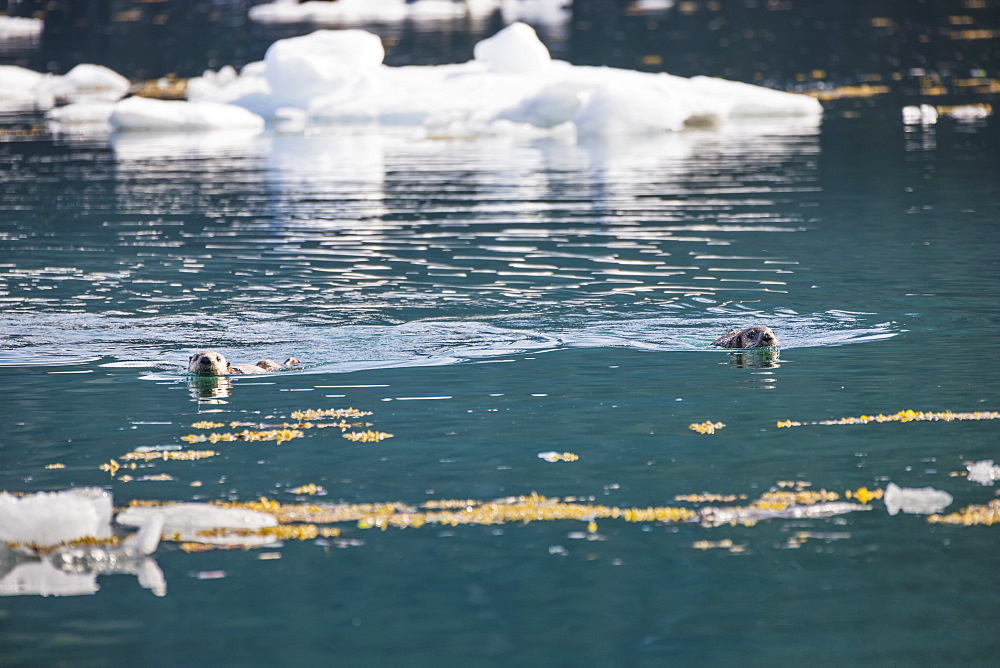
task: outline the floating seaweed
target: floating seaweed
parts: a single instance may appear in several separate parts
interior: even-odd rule
[[[789,420],[779,421],[776,424],[778,428],[786,428],[795,426],[816,425],[843,425],[891,422],[932,421],[981,420],[1000,419],[1000,412],[994,411],[960,412],[919,412],[911,410],[904,410],[891,415],[862,415],[858,417],[846,417],[837,419],[808,422],[802,422]]]
[[[322,417],[345,418],[357,418],[370,415],[373,413],[352,408],[341,409],[310,409],[302,411],[296,411],[291,413],[292,418],[298,420],[311,420]]]
[[[274,441],[278,444],[297,438],[301,438],[304,434],[301,430],[293,429],[273,429],[256,431],[246,430],[239,432],[216,432],[206,435],[193,434],[182,436],[181,440],[190,443],[208,442],[212,443],[242,441],[252,442],[261,441]]]
[[[970,505],[956,512],[945,515],[935,514],[928,516],[928,522],[936,524],[945,524],[969,526],[982,525],[991,526],[1000,522],[1000,499],[995,499],[984,505]]]
[[[192,428],[201,429],[210,429],[221,428],[225,426],[225,423],[220,422],[204,421],[200,421],[192,424]]]
[[[721,422],[715,422],[707,421],[703,423],[691,423],[688,428],[701,434],[713,434],[718,430],[724,428],[725,424]]]
[[[325,494],[326,490],[322,487],[315,484],[309,483],[290,490],[288,491],[292,494],[301,495],[310,495]]]
[[[366,430],[368,431],[356,432],[346,432],[342,434],[343,438],[357,442],[375,442],[384,440],[393,437],[393,434],[378,431]]]

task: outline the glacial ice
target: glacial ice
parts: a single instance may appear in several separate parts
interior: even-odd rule
[[[242,508],[228,508],[212,504],[191,502],[156,506],[134,506],[121,511],[116,518],[117,523],[126,526],[141,526],[154,517],[162,517],[164,522],[164,532],[171,533],[186,529],[197,530],[218,528],[227,529],[248,529],[253,530],[276,526],[278,521],[270,514]]]
[[[823,109],[814,98],[711,77],[684,78],[664,73],[648,73],[614,68],[577,66],[553,59],[530,26],[516,22],[475,45],[473,61],[435,66],[388,67],[383,62],[385,53],[379,36],[360,30],[318,30],[310,34],[276,41],[269,47],[263,60],[245,65],[240,72],[229,66],[189,80],[186,101],[169,101],[132,97],[99,107],[125,94],[128,83],[102,68],[81,65],[61,78],[14,68],[0,68],[0,90],[6,80],[12,84],[6,96],[18,104],[48,108],[58,99],[72,103],[49,112],[50,120],[63,126],[109,123],[115,130],[178,131],[244,128],[259,133],[269,121],[279,132],[301,132],[328,126],[350,129],[396,128],[436,137],[507,134],[555,134],[559,136],[609,136],[657,134],[751,118],[794,118],[817,122]]]
[[[21,17],[0,16],[0,40],[5,39],[13,39],[29,37],[36,37],[40,35],[44,28],[44,23],[41,19]]]
[[[981,460],[966,465],[967,469],[967,479],[972,482],[985,486],[992,486],[996,480],[1000,480],[1000,466],[995,465],[993,460]]]
[[[42,492],[21,496],[0,492],[0,596],[33,594],[62,596],[90,594],[98,591],[97,576],[104,574],[135,574],[141,586],[160,596],[166,595],[166,583],[162,572],[150,555],[157,550],[164,524],[162,517],[149,517],[136,532],[116,543],[110,541],[99,543],[84,542],[70,543],[84,538],[107,539],[112,537],[111,521],[113,506],[111,493],[99,488],[80,488],[56,492]]]
[[[121,101],[115,104],[108,120],[111,126],[117,129],[162,131],[217,130],[248,129],[262,131],[266,123],[261,117],[245,109],[233,105],[207,101],[193,102],[151,99],[135,96]]]
[[[111,537],[111,521],[113,508],[112,495],[104,489],[92,487],[53,492],[41,492],[20,496],[0,491],[0,541],[49,547],[88,537],[101,539]]]
[[[916,488],[902,488],[891,482],[885,488],[883,499],[888,513],[893,516],[901,512],[909,514],[920,514],[927,515],[941,512],[952,502],[953,498],[949,493],[932,487]]]

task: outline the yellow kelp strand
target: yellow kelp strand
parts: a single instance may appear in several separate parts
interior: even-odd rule
[[[357,442],[375,442],[384,440],[388,438],[392,438],[393,434],[382,432],[370,431],[356,432],[347,432],[342,434],[343,438]]]
[[[725,424],[721,422],[715,422],[707,421],[703,423],[691,423],[688,428],[701,434],[713,434],[718,430],[724,428]]]
[[[289,490],[290,493],[298,495],[308,495],[325,494],[326,490],[322,487],[315,484],[309,483]]]
[[[217,456],[218,452],[212,450],[192,451],[166,451],[130,452],[120,457],[125,460],[145,461],[162,460],[173,460],[192,461]]]
[[[876,415],[863,415],[856,417],[847,417],[831,420],[808,422],[802,422],[789,420],[777,421],[776,426],[780,428],[809,425],[843,425],[891,422],[934,421],[985,420],[1000,419],[1000,412],[994,411],[960,412],[919,412],[911,410],[904,410],[895,414],[889,415],[880,414]]]
[[[192,424],[192,428],[201,429],[213,429],[225,427],[225,423],[220,422],[204,421],[200,421]]]
[[[292,418],[298,420],[313,420],[320,417],[331,417],[340,419],[345,418],[357,418],[370,415],[373,413],[351,408],[341,409],[308,409],[291,413]]]
[[[980,525],[990,526],[1000,522],[1000,499],[995,499],[984,505],[970,505],[956,512],[945,515],[935,514],[928,516],[928,522],[939,524],[948,524],[969,526]]]
[[[193,434],[182,436],[181,440],[190,443],[208,442],[212,443],[242,441],[274,441],[278,444],[297,438],[301,438],[304,434],[301,430],[289,429],[278,429],[258,431],[246,430],[234,433],[228,432],[216,432],[206,435]]]

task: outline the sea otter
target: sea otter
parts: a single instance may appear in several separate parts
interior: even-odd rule
[[[774,332],[767,326],[754,326],[741,331],[732,330],[712,343],[713,346],[740,349],[773,347],[779,345]]]
[[[294,367],[300,364],[299,360],[290,357],[281,365],[269,359],[262,360],[253,365],[247,364],[230,364],[226,357],[214,351],[200,351],[189,357],[188,371],[193,374],[207,376],[216,376],[246,374],[257,374],[283,370]]]

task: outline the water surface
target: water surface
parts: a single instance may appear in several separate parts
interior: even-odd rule
[[[819,127],[751,126],[603,143],[498,138],[440,141],[376,135],[43,138],[0,142],[0,416],[0,489],[29,492],[102,484],[117,500],[297,499],[288,490],[309,482],[327,489],[320,501],[354,503],[497,498],[534,492],[627,507],[682,505],[674,496],[705,492],[756,496],[785,480],[839,492],[897,485],[944,489],[956,497],[948,511],[995,498],[995,490],[966,480],[964,462],[997,458],[996,421],[958,421],[777,428],[777,420],[811,421],[903,410],[997,410],[1000,373],[991,361],[998,324],[1000,152],[995,119],[905,129],[889,114],[826,118]],[[735,527],[601,521],[594,532],[573,521],[377,531],[345,526],[344,540],[290,541],[276,548],[186,554],[168,542],[154,555],[167,580],[167,596],[156,597],[127,575],[102,576],[95,596],[0,598],[0,640],[5,664],[141,664],[302,663],[333,659],[342,664],[632,665],[801,661],[987,663],[996,651],[995,529],[936,525],[873,501],[871,510],[823,519],[782,519]],[[139,447],[178,445],[197,419],[279,421],[297,409],[345,406],[371,411],[373,427],[395,436],[377,443],[351,443],[329,429],[289,443],[222,443],[219,457],[191,462],[160,462],[113,478],[98,466]],[[303,371],[198,383],[182,371],[189,353],[212,347],[239,361],[297,356]],[[782,342],[778,357],[756,360],[710,347],[729,327],[770,324]],[[727,425],[712,435],[696,434],[687,425],[710,420]],[[545,451],[576,453],[578,461],[549,463],[536,456]],[[727,539],[743,549],[698,549]]]

